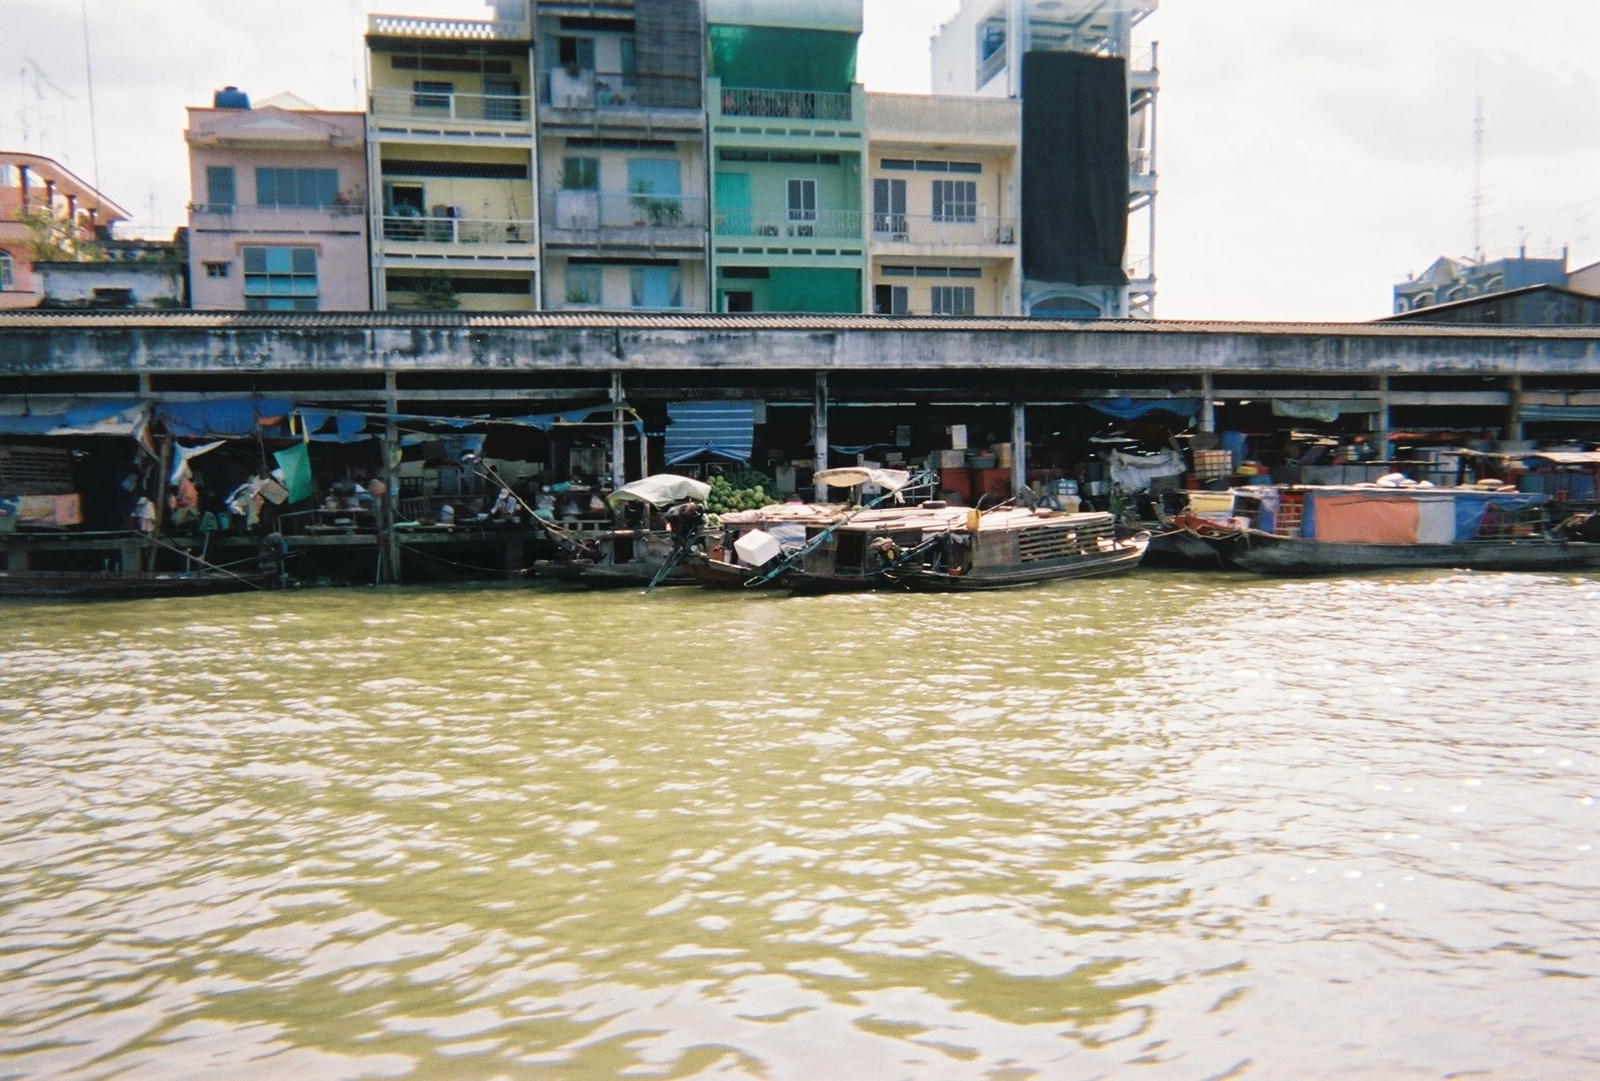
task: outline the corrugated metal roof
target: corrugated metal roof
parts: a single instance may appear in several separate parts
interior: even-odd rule
[[[1065,320],[1013,317],[927,317],[769,313],[747,314],[600,312],[465,313],[461,312],[332,312],[298,313],[167,311],[72,311],[32,309],[0,312],[0,331],[83,329],[306,331],[335,329],[362,330],[435,328],[444,329],[580,329],[634,331],[789,331],[814,333],[835,331],[1012,333],[1151,334],[1229,334],[1250,336],[1549,339],[1600,340],[1600,327],[1374,323],[1337,323],[1176,320]]]

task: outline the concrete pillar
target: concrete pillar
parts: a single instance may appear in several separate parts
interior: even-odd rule
[[[1012,432],[1011,436],[1012,452],[1012,492],[1015,497],[1026,485],[1026,443],[1025,402],[1015,400],[1012,404]]]
[[[1215,411],[1213,401],[1213,376],[1209,373],[1202,373],[1200,390],[1201,400],[1199,419],[1199,431],[1203,433],[1214,433],[1216,429],[1215,420]]]
[[[395,584],[400,584],[400,548],[396,526],[396,510],[400,492],[396,464],[398,454],[399,440],[395,416],[398,406],[397,375],[391,370],[385,373],[385,397],[386,419],[384,435],[381,442],[382,472],[386,489],[386,496],[380,509],[380,542],[386,555],[388,566],[388,579]]]
[[[625,482],[625,438],[624,411],[619,404],[615,404],[612,413],[611,486],[613,490],[622,487]],[[623,399],[623,384],[622,375],[620,371],[612,373],[611,386],[611,399],[613,403],[621,403]]]
[[[1508,377],[1509,407],[1506,425],[1505,438],[1510,441],[1520,441],[1524,439],[1524,423],[1522,417],[1524,398],[1523,382],[1520,374],[1513,374]]]
[[[1390,383],[1388,375],[1380,375],[1376,377],[1378,402],[1377,411],[1374,417],[1374,429],[1373,436],[1376,443],[1375,452],[1378,461],[1390,461],[1389,437],[1390,433],[1390,401],[1389,397]]]
[[[814,469],[820,472],[828,467],[828,382],[826,373],[818,372],[815,378],[814,412],[813,421],[814,453]],[[814,485],[814,497],[820,502],[827,500],[827,486],[819,482]]]

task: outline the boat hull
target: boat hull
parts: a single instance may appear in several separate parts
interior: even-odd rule
[[[0,597],[40,599],[127,599],[169,596],[198,596],[254,590],[275,589],[280,585],[278,575],[236,575],[218,572],[109,574],[41,571],[0,571]]]
[[[1405,545],[1322,542],[1250,531],[1240,540],[1226,539],[1214,541],[1233,566],[1265,575],[1305,576],[1353,571],[1422,568],[1538,571],[1600,569],[1600,543],[1537,539]]]
[[[897,573],[896,580],[902,585],[916,591],[961,592],[992,590],[1034,585],[1057,581],[1110,576],[1128,572],[1139,565],[1146,551],[1148,540],[1121,541],[1112,550],[1013,564],[976,568],[968,573],[957,575],[923,569]]]

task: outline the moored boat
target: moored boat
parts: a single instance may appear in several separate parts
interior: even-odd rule
[[[1401,568],[1445,568],[1483,570],[1545,570],[1600,569],[1600,547],[1575,525],[1551,526],[1545,495],[1498,487],[1358,486],[1288,486],[1243,489],[1231,516],[1178,515],[1173,521],[1207,544],[1226,565],[1262,574],[1303,575]]]

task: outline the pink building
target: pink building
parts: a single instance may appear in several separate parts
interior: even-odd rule
[[[29,243],[35,232],[20,219],[26,213],[50,209],[49,230],[58,249],[50,258],[69,258],[77,247],[107,235],[114,222],[128,220],[129,214],[51,159],[34,154],[0,151],[0,310],[35,306],[40,296]]]
[[[204,310],[326,311],[370,309],[364,121],[362,113],[318,111],[288,94],[251,108],[245,94],[232,87],[217,92],[212,108],[190,108],[185,137],[190,149],[191,188],[189,250],[192,307]]]

